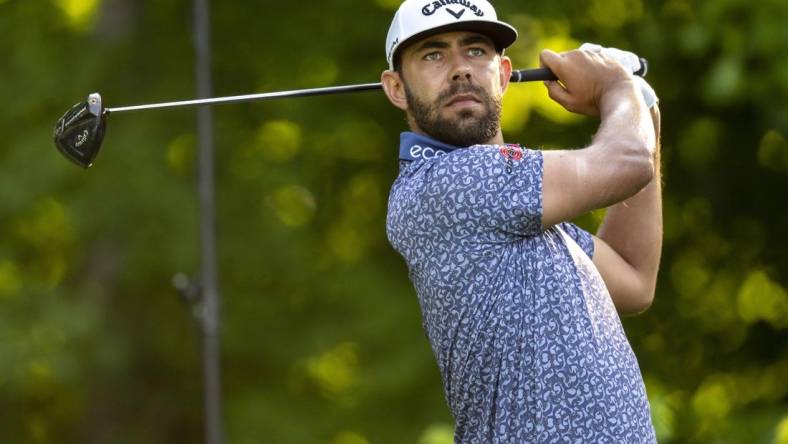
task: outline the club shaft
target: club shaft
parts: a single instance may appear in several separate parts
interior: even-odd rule
[[[105,113],[115,113],[131,111],[155,109],[185,107],[236,103],[285,98],[289,98],[330,95],[335,94],[378,90],[382,89],[382,83],[368,83],[362,84],[273,92],[191,100],[109,108],[105,108]],[[538,68],[513,71],[510,80],[514,82],[523,82],[553,80],[557,80],[555,74],[547,68]],[[645,60],[643,68],[634,74],[645,75]]]
[[[328,95],[346,93],[378,90],[382,89],[382,83],[367,83],[362,84],[293,90],[222,97],[140,105],[109,108],[104,109],[106,113],[114,113],[143,110],[211,105],[237,103],[265,100]],[[554,75],[547,68],[513,71],[512,81],[530,81],[555,79]]]
[[[381,83],[349,85],[308,89],[274,92],[232,96],[192,100],[141,105],[112,108],[106,108],[105,113],[114,113],[141,110],[167,108],[187,107],[194,106],[224,104],[247,102],[263,100],[327,95],[343,93],[377,90],[382,89]]]

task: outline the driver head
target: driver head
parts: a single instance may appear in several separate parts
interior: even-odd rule
[[[90,167],[99,151],[103,138],[106,126],[105,114],[102,106],[101,97],[97,92],[88,96],[87,100],[76,104],[63,115],[57,122],[54,129],[54,142],[58,149],[67,159],[84,168]]]

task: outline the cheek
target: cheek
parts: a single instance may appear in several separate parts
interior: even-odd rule
[[[488,61],[483,62],[485,63],[480,63],[475,69],[473,74],[475,78],[476,83],[482,86],[486,86],[489,92],[500,88],[499,71],[495,65]]]
[[[425,94],[428,89],[424,79],[429,77],[416,72],[412,69],[407,69],[403,71],[403,85],[405,89],[410,92],[410,94],[421,101],[425,100]]]
[[[409,84],[411,94],[422,103],[431,103],[435,100],[438,95],[440,91],[440,86],[433,82],[425,83]]]
[[[503,83],[502,75],[503,75],[501,71],[495,68],[491,68],[490,73],[491,85],[492,89],[491,91],[500,96],[503,92],[503,88],[502,81]]]

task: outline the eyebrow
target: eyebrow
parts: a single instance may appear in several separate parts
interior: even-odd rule
[[[476,34],[478,35],[472,35],[464,38],[460,41],[461,46],[467,46],[475,44],[483,43],[495,48],[493,41],[489,37],[482,35]]]
[[[495,46],[490,38],[479,34],[476,34],[465,37],[460,40],[460,46],[467,46],[481,43],[486,44],[495,49]],[[415,48],[415,51],[421,51],[425,49],[434,49],[432,48],[444,49],[450,47],[450,43],[439,38],[429,39],[423,42]]]

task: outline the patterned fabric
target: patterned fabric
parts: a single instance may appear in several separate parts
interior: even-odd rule
[[[442,375],[446,400],[455,420],[455,442],[464,443],[656,443],[641,373],[604,283],[592,262],[593,242],[591,235],[569,222],[541,230],[543,154],[513,146],[475,146],[459,150],[423,136],[407,133],[402,136],[400,173],[390,192],[387,225],[389,242],[406,260],[422,311],[423,323]]]

